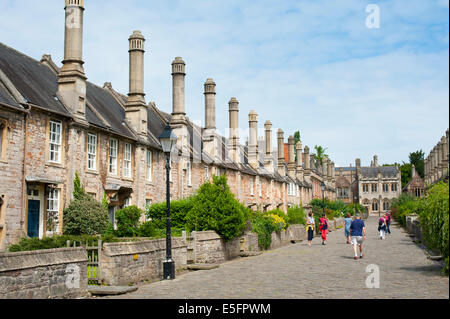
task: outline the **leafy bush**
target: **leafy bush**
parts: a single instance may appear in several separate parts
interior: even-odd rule
[[[253,218],[251,221],[252,228],[252,232],[256,233],[258,236],[258,243],[261,249],[267,249],[271,246],[272,232],[277,231],[277,228],[275,224],[273,219],[261,213],[254,214]]]
[[[88,195],[84,195],[77,199],[72,200],[68,207],[63,211],[63,234],[68,235],[93,235],[100,234],[106,231],[110,223],[108,213],[104,206]]]
[[[243,206],[235,199],[234,195],[230,190],[227,181],[226,176],[213,176],[213,183],[207,182],[202,185],[193,199],[193,206],[186,216],[186,230],[190,231],[195,230],[199,231],[204,230],[214,230],[223,238],[227,241],[240,235],[245,228],[246,224],[245,216],[246,212]]]
[[[425,242],[430,248],[438,250],[443,256],[446,261],[446,265],[444,271],[448,273],[449,241],[449,185],[443,182],[439,182],[432,187],[420,201],[419,205],[419,217]]]
[[[276,232],[280,232],[285,229],[286,229],[286,223],[283,218],[277,215],[273,214],[268,214],[267,217],[269,217],[272,221],[272,225],[273,223]]]
[[[289,208],[288,209],[287,215],[288,223],[291,225],[295,224],[299,224],[306,225],[306,212],[304,208],[298,206],[294,206]]]
[[[279,218],[274,217],[270,217],[276,221],[276,223],[280,223],[284,226],[279,230],[281,231],[282,229],[286,229],[289,227],[288,216],[282,210],[277,208],[277,209],[272,210],[265,213],[265,215],[269,215],[267,216],[273,215],[278,217]]]
[[[185,229],[186,219],[187,213],[192,209],[193,205],[193,196],[186,199],[170,201],[170,209],[171,225],[172,227]],[[162,229],[166,227],[166,201],[161,203],[156,203],[151,205],[147,208],[146,215],[149,218],[154,222],[155,227]]]
[[[156,228],[154,223],[152,221],[149,221],[142,223],[139,227],[137,231],[138,236],[141,237],[158,237],[159,233],[159,229]]]
[[[115,214],[117,224],[117,228],[114,233],[119,237],[134,237],[139,235],[139,220],[143,213],[143,211],[136,206],[131,206],[118,210]]]
[[[64,235],[59,236],[45,237],[41,239],[37,238],[23,238],[16,244],[10,245],[8,249],[10,252],[27,251],[61,248],[67,247],[67,241],[70,241],[71,248],[76,241],[78,247],[80,242],[84,244],[87,243],[92,246],[97,245],[99,239],[105,242],[109,242],[114,240],[98,237],[100,236],[80,235],[82,236]]]

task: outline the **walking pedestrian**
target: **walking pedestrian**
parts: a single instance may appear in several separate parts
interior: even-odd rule
[[[358,256],[357,249],[359,245],[360,251],[360,255],[359,259],[364,257],[363,250],[363,243],[366,238],[366,234],[365,225],[364,221],[361,220],[361,216],[357,213],[355,218],[352,222],[350,226],[351,243],[353,244],[354,254],[354,259],[357,260]]]
[[[322,241],[322,245],[326,245],[326,239],[328,227],[328,221],[325,214],[323,214],[321,218],[319,220],[319,229],[321,233]]]
[[[351,240],[350,235],[350,226],[353,220],[350,213],[347,213],[347,217],[344,219],[345,225],[344,229],[345,231],[345,236],[347,240],[347,244],[348,244],[352,243],[349,241]]]
[[[381,240],[385,239],[386,227],[386,215],[382,215],[379,220],[379,224],[378,229],[380,237]]]
[[[311,247],[313,236],[314,238],[315,222],[312,212],[311,211],[308,215],[306,223],[306,229],[308,236],[308,243],[309,247]]]
[[[386,233],[391,234],[390,227],[391,219],[392,217],[390,212],[389,210],[386,214]]]

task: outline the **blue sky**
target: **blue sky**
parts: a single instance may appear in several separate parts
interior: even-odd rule
[[[347,166],[359,157],[364,165],[369,165],[373,155],[378,154],[380,164],[407,161],[409,153],[421,149],[428,153],[449,127],[449,79],[449,0],[400,0],[378,1],[373,0],[249,1],[244,0],[210,1],[85,0],[85,12],[83,56],[87,78],[98,86],[110,81],[116,90],[126,94],[128,90],[128,38],[134,30],[141,30],[146,38],[145,87],[147,102],[154,101],[162,111],[171,112],[171,63],[176,56],[181,56],[186,63],[186,112],[190,119],[200,123],[204,122],[203,82],[211,76],[217,84],[216,109],[217,127],[225,136],[228,123],[228,101],[235,96],[240,102],[239,123],[243,130],[248,129],[248,114],[253,108],[259,115],[259,135],[263,135],[264,121],[271,120],[275,131],[282,127],[286,138],[297,130],[301,132],[303,146],[323,145],[337,166]],[[0,0],[0,41],[37,59],[48,52],[59,65],[63,58],[64,30],[64,0]],[[367,4],[377,4],[380,9],[380,29],[366,28]]]

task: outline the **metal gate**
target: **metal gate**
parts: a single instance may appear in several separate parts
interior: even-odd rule
[[[74,241],[72,245],[68,239],[67,243],[67,247],[84,247],[86,250],[88,259],[87,268],[87,274],[88,284],[100,284],[101,281],[100,278],[101,263],[100,262],[101,258],[102,240],[98,240],[95,246],[95,240],[83,242],[78,242]]]

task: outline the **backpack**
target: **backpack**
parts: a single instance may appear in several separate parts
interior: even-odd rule
[[[323,222],[322,230],[327,230],[328,228],[328,223],[326,219],[324,219]]]

